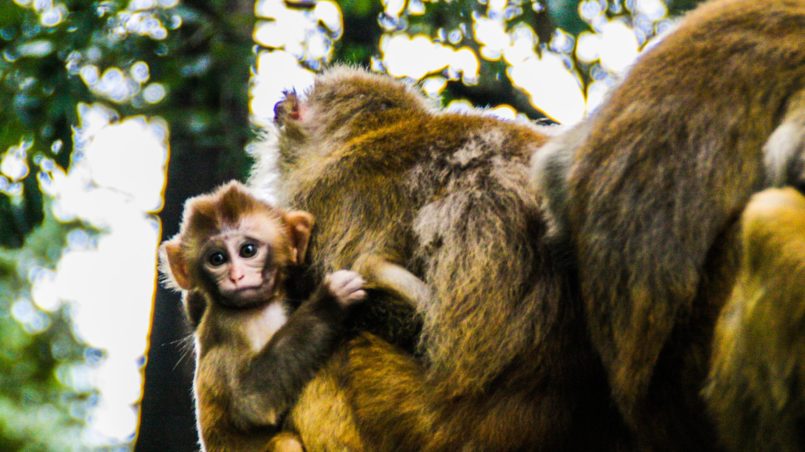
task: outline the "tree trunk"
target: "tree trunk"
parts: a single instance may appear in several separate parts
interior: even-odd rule
[[[204,192],[225,181],[243,175],[248,163],[243,149],[249,135],[247,90],[252,56],[253,1],[249,0],[228,0],[224,1],[186,0],[184,6],[202,13],[202,21],[186,21],[173,38],[181,45],[165,60],[156,60],[152,66],[157,80],[161,65],[183,64],[188,65],[206,58],[212,64],[201,73],[192,74],[175,86],[160,113],[168,120],[171,128],[171,154],[163,210],[160,215],[163,241],[177,232],[184,202],[188,197]],[[191,386],[194,356],[189,338],[191,332],[185,320],[178,295],[159,286],[155,297],[138,434],[135,451],[168,451],[175,452],[198,450],[198,435],[196,429]]]

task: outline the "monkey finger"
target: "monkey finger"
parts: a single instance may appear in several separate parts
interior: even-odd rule
[[[353,287],[353,283],[356,279],[359,280],[359,287],[363,285],[363,280],[356,272],[348,270],[340,270],[331,274],[330,285],[331,289],[339,291],[348,290]]]
[[[328,275],[325,279],[325,283],[329,286],[331,290],[336,291],[341,291],[343,287],[347,284],[350,278],[349,272],[344,270],[339,270]]]
[[[367,296],[366,291],[362,290],[358,290],[351,293],[346,297],[346,301],[352,302],[356,302],[364,300]]]
[[[325,283],[331,287],[335,288],[343,286],[345,277],[343,269],[335,272],[327,274],[325,278]]]
[[[364,287],[365,281],[360,276],[356,276],[354,279],[348,280],[342,288],[343,291],[350,292],[354,292]]]

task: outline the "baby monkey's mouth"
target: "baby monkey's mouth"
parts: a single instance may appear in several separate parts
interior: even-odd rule
[[[227,299],[229,306],[235,308],[248,308],[268,302],[274,298],[277,278],[277,268],[266,274],[262,283],[255,285],[243,286],[237,287],[231,291]]]

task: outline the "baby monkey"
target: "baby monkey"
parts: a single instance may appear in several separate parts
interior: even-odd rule
[[[283,414],[292,406],[304,386],[331,355],[341,340],[348,308],[365,298],[364,282],[356,272],[341,270],[328,275],[314,292],[301,275],[314,218],[305,211],[283,211],[254,198],[242,184],[233,181],[211,193],[192,198],[186,203],[179,233],[160,247],[161,269],[169,286],[182,291],[185,309],[194,328],[196,351],[196,368],[194,382],[197,418],[202,445],[206,451],[302,450],[301,442],[292,433],[280,432]]]

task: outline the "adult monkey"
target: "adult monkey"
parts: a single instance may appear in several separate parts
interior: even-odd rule
[[[735,281],[740,253],[731,244],[738,230],[736,221],[753,193],[772,185],[805,183],[805,2],[798,0],[725,0],[708,3],[691,13],[677,30],[643,55],[605,104],[588,122],[548,145],[535,158],[535,184],[547,197],[556,236],[567,239],[576,257],[587,328],[606,369],[614,400],[643,448],[701,448],[712,435],[699,392],[705,380],[715,320]]]
[[[267,150],[269,173],[277,156],[284,204],[311,212],[318,219],[308,251],[311,267],[319,274],[354,264],[367,280],[367,289],[380,280],[384,287],[398,285],[394,299],[414,307],[423,320],[420,359],[369,334],[356,338],[308,385],[289,417],[310,450],[337,448],[327,441],[331,427],[343,422],[330,413],[351,406],[363,441],[372,450],[508,450],[541,447],[547,450],[590,450],[617,443],[623,426],[609,402],[604,375],[581,325],[578,304],[567,277],[541,239],[545,231],[537,195],[528,189],[529,158],[545,138],[535,127],[473,114],[453,114],[434,111],[420,93],[390,78],[348,68],[335,68],[318,77],[303,99],[290,92],[276,110],[279,129],[276,146]],[[252,177],[254,185],[264,185],[269,178],[259,166]],[[385,305],[371,295],[363,307]]]

